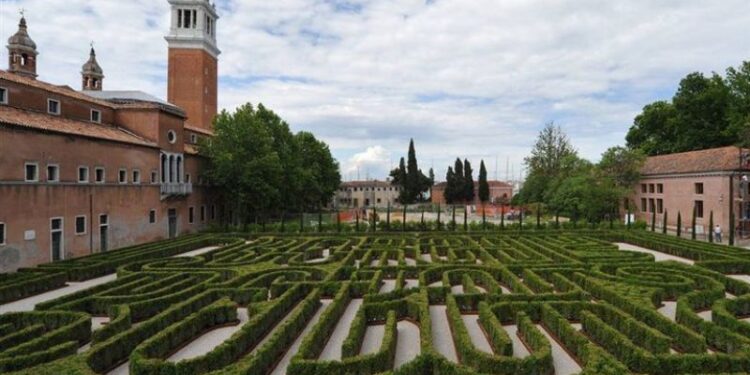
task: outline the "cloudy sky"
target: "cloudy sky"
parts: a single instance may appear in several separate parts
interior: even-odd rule
[[[433,165],[439,179],[455,157],[469,158],[478,170],[479,159],[484,159],[491,173],[505,179],[507,159],[517,175],[540,127],[553,120],[567,132],[581,155],[595,161],[606,148],[624,143],[624,136],[633,118],[646,103],[671,97],[680,78],[691,71],[720,72],[750,57],[750,3],[746,0],[638,0],[618,1],[586,0],[219,0],[218,35],[221,53],[219,106],[230,110],[245,102],[263,103],[278,112],[296,130],[309,130],[329,143],[342,168],[343,178],[383,178],[406,152],[409,138],[415,138],[419,160],[425,172]],[[4,39],[16,31],[19,9],[25,8],[32,38],[38,43],[40,80],[78,87],[80,67],[87,58],[89,43],[93,40],[106,75],[105,89],[139,89],[160,97],[166,97],[166,43],[163,38],[169,28],[169,6],[166,0],[0,0],[0,35]],[[7,61],[4,48],[1,61]]]

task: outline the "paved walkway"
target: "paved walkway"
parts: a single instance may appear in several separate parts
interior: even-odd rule
[[[276,366],[271,374],[272,375],[282,375],[286,374],[286,370],[290,363],[294,355],[296,355],[304,338],[314,327],[320,319],[320,318],[323,313],[332,302],[332,300],[321,300],[322,304],[310,320],[304,329]]]
[[[397,326],[398,335],[394,367],[397,369],[414,359],[421,353],[420,338],[420,328],[415,324],[408,321],[398,321]]]
[[[551,344],[554,368],[555,368],[555,375],[570,375],[579,373],[583,370],[578,364],[563,348],[547,331],[543,326],[537,324],[537,327],[547,338]]]
[[[677,302],[669,301],[663,301],[663,306],[658,309],[658,312],[662,314],[664,316],[673,321],[677,320],[676,319],[676,308]]]
[[[167,361],[173,362],[198,357],[210,352],[216,347],[231,337],[235,333],[240,330],[243,325],[248,322],[248,310],[245,308],[238,308],[237,312],[239,324],[227,327],[217,328],[206,333],[195,339],[185,346],[167,358]]]
[[[201,255],[212,251],[220,248],[220,246],[208,246],[210,247],[201,248],[196,250],[190,251],[173,256],[175,257],[193,257]]]
[[[324,249],[322,253],[322,258],[319,258],[308,260],[304,263],[312,264],[321,263],[327,261],[330,255],[330,249]]]
[[[81,282],[68,282],[67,286],[40,294],[13,302],[4,305],[0,305],[0,314],[14,312],[33,311],[36,305],[36,304],[48,301],[109,282],[116,280],[117,276],[116,274],[109,275]]]
[[[671,260],[681,262],[691,265],[695,264],[693,260],[664,253],[625,243],[616,243],[620,250],[631,251],[652,254],[656,261],[662,261]]]
[[[444,305],[436,305],[434,306],[429,306],[433,344],[434,344],[436,350],[450,361],[458,364],[458,359],[450,327],[447,316],[447,307]]]
[[[360,351],[360,355],[365,355],[374,353],[378,352],[381,346],[384,337],[385,331],[385,325],[375,325],[367,327]]]
[[[379,293],[387,293],[392,291],[395,290],[396,286],[396,280],[394,279],[385,279],[383,280],[383,284],[381,287],[379,291]]]
[[[417,288],[419,287],[419,280],[417,279],[405,279],[405,284],[404,289]]]
[[[322,352],[319,358],[321,360],[341,360],[342,356],[342,345],[349,333],[350,328],[356,314],[364,301],[361,299],[353,299],[347,307],[335,328],[330,338]]]
[[[469,334],[471,340],[475,348],[479,350],[490,354],[494,353],[490,344],[482,329],[479,324],[478,315],[462,315],[462,319],[465,326]]]
[[[513,347],[513,356],[519,358],[524,358],[530,355],[530,353],[518,335],[518,330],[517,325],[507,325],[502,327],[508,334],[512,341]]]

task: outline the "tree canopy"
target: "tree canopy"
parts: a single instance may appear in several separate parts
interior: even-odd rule
[[[488,182],[487,177],[487,171],[483,159],[480,163],[480,169],[478,179],[478,192],[479,200],[483,203],[487,203],[490,198],[490,191]]]
[[[646,155],[655,155],[704,149],[732,145],[747,146],[750,133],[750,62],[743,62],[738,68],[729,67],[724,77],[715,73],[708,77],[699,72],[691,73],[681,80],[677,91],[671,101],[659,101],[646,105],[643,110],[635,119],[626,137],[628,147],[641,149]]]
[[[325,143],[316,139],[313,134],[307,132],[291,133],[288,124],[272,111],[259,104],[256,109],[250,104],[245,104],[232,113],[223,110],[216,118],[214,125],[214,136],[203,141],[200,147],[200,153],[209,160],[205,174],[215,187],[226,205],[236,212],[240,222],[245,222],[252,214],[317,209],[329,201],[341,182],[338,164]]]
[[[406,161],[403,157],[400,160],[399,167],[390,172],[391,181],[392,185],[399,186],[400,189],[399,200],[402,204],[412,204],[426,199],[426,194],[434,183],[434,174],[430,169],[430,176],[426,176],[418,166],[415,148],[413,138],[410,142]]]

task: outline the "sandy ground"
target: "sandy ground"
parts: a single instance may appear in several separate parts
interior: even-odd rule
[[[503,295],[504,294],[513,294],[511,290],[506,287],[502,285],[500,287]]]
[[[128,375],[129,373],[129,361],[128,361],[113,370],[107,373],[107,375]]]
[[[432,259],[431,254],[427,253],[429,254],[421,254],[421,259],[426,262],[431,263],[432,261]]]
[[[442,287],[443,285],[442,281],[437,281],[435,282],[434,282],[428,285],[430,287]]]
[[[371,261],[370,265],[371,267],[375,267],[379,266],[380,262],[380,260],[379,259],[375,259]]]
[[[443,305],[437,305],[435,306],[429,306],[429,310],[431,319],[431,326],[433,343],[437,352],[443,355],[450,361],[456,363],[458,362],[457,355],[447,316],[447,308]]]
[[[322,258],[318,258],[309,260],[308,259],[305,263],[311,264],[320,263],[327,261],[330,255],[330,249],[324,249],[322,253]]]
[[[727,275],[727,276],[736,280],[742,281],[746,283],[750,283],[750,275],[742,274],[730,274],[732,275]]]
[[[288,350],[274,369],[271,375],[284,375],[288,366],[290,363],[292,358],[298,351],[304,338],[313,328],[320,318],[322,314],[331,303],[333,300],[321,300],[322,305],[313,316],[299,336]]]
[[[725,298],[730,299],[734,299],[738,298],[736,296],[731,294],[727,292],[725,292]]]
[[[384,337],[385,331],[385,325],[375,325],[367,327],[360,351],[360,355],[365,355],[374,353],[378,352],[382,343]]]
[[[181,349],[167,358],[168,361],[175,362],[186,359],[194,358],[205,354],[211,351],[216,347],[228,339],[244,325],[248,320],[248,312],[246,308],[237,308],[239,323],[237,325],[215,329],[208,332],[197,338]]]
[[[582,369],[575,361],[561,346],[541,325],[537,325],[537,328],[547,337],[550,342],[552,350],[553,362],[555,370],[555,375],[570,375],[579,373]]]
[[[405,284],[404,289],[417,288],[419,287],[419,280],[415,279],[405,279]]]
[[[36,304],[54,299],[96,286],[112,281],[116,280],[117,276],[116,274],[109,275],[81,282],[68,282],[67,286],[30,297],[3,305],[0,306],[0,314],[5,313],[13,312],[32,311]]]
[[[460,285],[455,285],[451,287],[452,294],[456,295],[460,295],[464,294],[464,288],[462,284],[458,284]]]
[[[494,353],[491,346],[483,332],[479,324],[478,317],[477,315],[462,315],[462,319],[465,326],[469,334],[471,340],[475,348],[479,350],[490,354]]]
[[[703,311],[696,314],[703,319],[703,320],[711,322],[712,320],[712,311],[710,310],[706,310],[708,311]]]
[[[349,304],[334,330],[328,342],[322,352],[319,358],[321,360],[341,360],[342,354],[342,345],[348,334],[353,320],[357,312],[363,303],[363,299],[353,299]]]
[[[616,243],[620,250],[632,251],[637,252],[646,253],[654,255],[655,261],[662,261],[671,260],[680,262],[692,265],[695,264],[693,260],[664,253],[655,251],[641,247],[629,244],[623,243]]]
[[[220,248],[220,246],[209,246],[211,247],[207,247],[187,252],[176,255],[173,257],[193,257],[204,254],[209,252]]]
[[[484,288],[478,285],[475,285],[476,289],[480,292],[478,293],[486,294],[487,292],[488,291]]]
[[[397,323],[398,338],[397,336],[397,345],[394,365],[396,369],[400,368],[403,364],[407,363],[417,357],[421,353],[420,340],[420,331],[417,325],[408,321],[401,321]]]
[[[389,259],[387,261],[387,265],[390,266],[398,266],[398,262],[397,260]]]
[[[571,326],[578,331],[582,331],[583,328],[581,323],[571,323]]]
[[[530,355],[530,353],[518,335],[517,336],[518,330],[517,325],[507,325],[502,327],[508,334],[512,340],[513,346],[513,356],[519,358],[524,358]]]
[[[379,293],[387,293],[392,291],[395,290],[396,286],[396,280],[394,279],[385,279],[383,280],[383,284],[381,287],[379,291]]]
[[[407,266],[416,266],[417,264],[416,260],[412,258],[405,258],[405,262]]]
[[[673,321],[675,321],[676,317],[676,307],[677,303],[673,301],[663,301],[663,306],[658,309],[658,312]]]

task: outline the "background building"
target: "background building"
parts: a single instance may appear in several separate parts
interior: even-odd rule
[[[211,122],[216,113],[217,84],[216,11],[207,0],[172,0],[172,26],[167,40],[169,44],[168,102],[138,91],[104,91],[104,69],[98,65],[93,47],[81,71],[82,91],[37,80],[37,46],[29,35],[27,21],[22,17],[18,30],[8,41],[9,62],[7,71],[0,70],[0,231],[0,273],[35,265],[170,237],[198,230],[219,216],[219,208],[212,201],[200,176],[204,160],[197,155],[196,145],[200,138],[212,135]]]
[[[642,168],[640,182],[636,187],[630,203],[636,207],[629,207],[638,219],[651,223],[652,215],[656,214],[656,226],[661,229],[664,214],[667,213],[667,229],[673,233],[677,229],[677,214],[680,213],[682,218],[682,233],[690,234],[694,207],[696,214],[696,233],[699,238],[705,238],[708,230],[710,213],[714,213],[714,223],[721,226],[726,240],[731,229],[730,214],[735,217],[734,225],[739,237],[747,237],[750,229],[750,204],[747,177],[750,173],[749,150],[737,147],[725,147],[705,150],[649,157]]]
[[[495,181],[488,181],[489,189],[490,187],[489,203],[496,204],[507,204],[513,196],[513,186],[505,182],[493,180]],[[443,205],[447,203],[443,194],[448,183],[442,182],[433,186],[431,190],[431,200],[433,204],[439,204]],[[479,184],[475,180],[474,187],[474,200],[471,204],[476,205],[480,205],[481,203],[479,199],[478,188]]]
[[[356,181],[344,182],[336,193],[334,199],[334,207],[339,208],[349,208],[386,207],[390,204],[393,205],[397,204],[400,190],[399,186],[394,186],[388,181],[368,180],[370,181]]]

